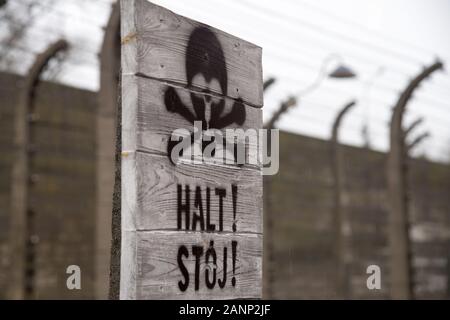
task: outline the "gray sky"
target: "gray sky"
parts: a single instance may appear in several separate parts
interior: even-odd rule
[[[413,76],[438,57],[450,68],[450,0],[316,0],[312,1],[298,0],[271,1],[267,0],[155,0],[154,2],[185,16],[213,26],[263,47],[263,68],[265,77],[274,76],[278,81],[265,95],[264,115],[266,119],[287,95],[298,93],[314,81],[328,56],[336,54],[358,74],[358,78],[349,80],[326,79],[318,89],[300,99],[299,105],[283,118],[279,125],[281,129],[327,139],[330,135],[332,121],[340,108],[352,98],[358,99],[358,104],[344,121],[341,132],[341,142],[358,145],[362,143],[361,127],[366,123],[369,127],[370,141],[375,149],[386,150],[388,143],[388,124],[393,106],[399,93]],[[55,13],[50,11],[37,26],[48,28],[49,20],[68,36],[75,48],[71,56],[76,63],[66,63],[62,80],[67,83],[94,90],[98,89],[98,69],[95,55],[101,43],[102,28],[108,18],[108,0],[56,0]],[[438,72],[420,87],[409,106],[405,123],[410,123],[422,115],[426,119],[414,136],[428,130],[432,137],[418,147],[415,154],[424,154],[436,160],[450,159],[450,78],[448,72]],[[339,61],[335,59],[325,66],[329,72]],[[42,49],[47,44],[42,40]],[[58,31],[51,35],[57,37]]]

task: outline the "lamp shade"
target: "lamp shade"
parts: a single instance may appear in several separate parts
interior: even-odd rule
[[[356,77],[356,74],[350,68],[345,65],[341,64],[333,71],[329,74],[329,77],[334,78],[352,78]]]

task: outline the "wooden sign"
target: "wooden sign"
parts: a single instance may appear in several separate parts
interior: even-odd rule
[[[122,85],[122,208],[122,235],[120,293],[120,299],[213,299],[262,298],[262,176],[259,162],[237,163],[237,145],[233,145],[231,157],[235,161],[219,163],[208,161],[174,161],[172,156],[178,142],[172,139],[175,130],[184,129],[191,133],[190,148],[195,149],[198,144],[195,135],[210,129],[224,132],[228,129],[242,129],[252,137],[262,126],[262,83],[261,48],[221,31],[178,15],[144,0],[121,1]],[[253,139],[244,142],[245,159],[257,158],[258,149]],[[203,126],[196,132],[196,124]],[[202,139],[200,145],[206,147]]]

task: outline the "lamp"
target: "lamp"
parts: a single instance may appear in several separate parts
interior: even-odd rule
[[[335,70],[328,74],[329,77],[332,78],[341,78],[339,79],[346,78],[352,78],[356,77],[356,75],[352,70],[352,69],[347,66],[343,64],[340,64]]]
[[[286,113],[289,109],[297,104],[297,99],[303,97],[317,88],[322,82],[326,76],[332,78],[341,79],[352,78],[356,77],[356,73],[352,71],[352,69],[345,65],[341,62],[335,70],[330,73],[327,72],[327,68],[329,63],[332,59],[337,59],[342,62],[342,58],[337,54],[333,53],[326,57],[323,61],[318,75],[314,81],[308,86],[298,92],[294,95],[289,97],[287,101],[283,102],[280,107],[272,116],[268,122],[263,126],[266,128],[274,128],[277,121],[278,121],[282,114]],[[273,83],[270,78],[264,85],[264,90]]]
[[[341,56],[337,54],[333,53],[326,57],[323,61],[317,77],[315,81],[310,85],[304,89],[298,92],[298,95],[301,99],[305,94],[309,93],[318,87],[322,82],[326,76],[330,78],[339,79],[346,79],[355,78],[356,74],[351,68],[344,64]],[[333,60],[339,60],[339,65],[331,72],[327,72],[328,64]]]

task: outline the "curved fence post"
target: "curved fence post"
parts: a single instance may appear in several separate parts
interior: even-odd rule
[[[388,156],[387,170],[388,192],[390,207],[388,236],[390,249],[390,286],[391,298],[396,299],[409,299],[413,297],[413,285],[411,279],[411,273],[409,235],[409,223],[408,219],[406,185],[407,165],[405,154],[405,148],[404,131],[402,127],[403,116],[408,102],[420,83],[431,75],[435,71],[443,68],[443,65],[439,60],[425,69],[410,82],[400,96],[394,108],[390,126],[390,150]]]
[[[61,39],[50,45],[47,49],[37,56],[33,64],[24,79],[19,98],[19,102],[15,111],[14,135],[15,157],[13,164],[11,184],[10,241],[11,262],[10,269],[10,280],[9,294],[11,299],[20,299],[32,297],[33,291],[33,260],[34,252],[30,237],[30,223],[29,219],[32,219],[33,213],[29,207],[28,196],[28,189],[30,181],[29,162],[29,158],[34,152],[29,133],[33,118],[33,104],[36,86],[39,81],[39,77],[51,58],[52,58],[59,52],[68,48],[67,42]]]

